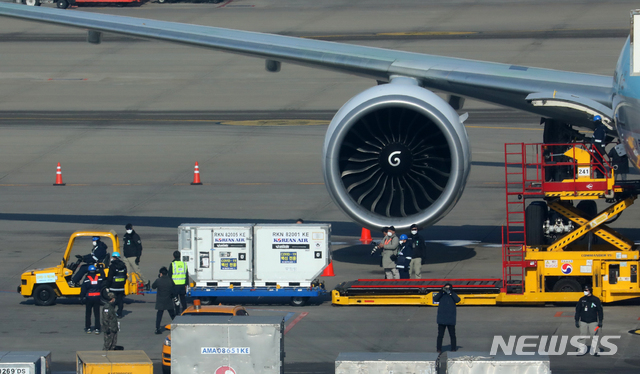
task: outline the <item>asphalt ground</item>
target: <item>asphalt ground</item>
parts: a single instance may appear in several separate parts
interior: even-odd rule
[[[322,182],[320,154],[325,130],[333,113],[350,97],[375,83],[329,72],[286,66],[280,74],[265,73],[262,61],[168,44],[115,38],[96,47],[80,42],[80,31],[3,19],[0,23],[0,135],[0,256],[0,350],[52,350],[54,372],[75,371],[75,351],[101,349],[103,337],[83,334],[84,308],[73,300],[61,300],[53,307],[38,307],[15,292],[22,271],[58,264],[69,235],[79,229],[115,230],[123,235],[125,223],[131,222],[143,240],[142,272],[153,280],[159,267],[168,264],[177,245],[177,225],[188,222],[294,222],[299,216],[310,222],[332,222],[335,277],[325,279],[328,289],[343,281],[383,276],[375,258],[369,257],[370,247],[356,244],[361,230],[333,205]],[[624,40],[618,33],[627,27],[632,2],[546,2],[466,2],[296,1],[235,1],[224,4],[146,4],[137,8],[90,7],[84,10],[306,36],[342,35],[341,41],[429,53],[603,74],[611,73]],[[426,277],[500,277],[500,226],[504,223],[502,150],[504,142],[534,142],[542,139],[537,117],[469,101],[467,128],[473,151],[473,167],[463,198],[447,217],[422,233],[430,241],[428,262],[422,269]],[[290,328],[285,339],[285,372],[330,373],[339,352],[435,351],[436,309],[429,307],[332,307],[329,302],[297,308],[254,300],[246,306],[253,315],[282,315]],[[462,351],[488,351],[494,335],[573,335],[572,305],[539,307],[465,307],[458,310],[458,340]],[[605,306],[604,334],[620,335],[618,354],[610,357],[552,357],[552,370],[557,373],[637,373],[640,363],[637,337],[626,332],[639,327],[637,304]],[[119,342],[127,349],[142,349],[151,357],[158,374],[163,336],[154,335],[154,295],[128,297]],[[532,38],[440,38],[427,35],[358,39],[357,35],[383,33],[422,33],[440,30],[493,33],[527,32]],[[612,225],[638,242],[638,211],[632,208]],[[204,185],[191,187],[193,164],[198,161]],[[65,187],[54,187],[56,162],[61,162]]]

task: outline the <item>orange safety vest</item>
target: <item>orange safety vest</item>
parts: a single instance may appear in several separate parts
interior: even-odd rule
[[[99,280],[100,274],[96,274],[93,278],[89,275],[87,275],[87,280],[88,278],[92,285],[97,285]],[[92,297],[100,296],[102,294],[99,292],[89,292],[88,291],[87,296]]]

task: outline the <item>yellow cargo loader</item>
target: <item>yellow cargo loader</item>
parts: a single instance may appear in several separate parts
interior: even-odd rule
[[[614,169],[592,144],[581,143],[559,144],[532,144],[516,143],[505,145],[506,224],[503,228],[502,259],[502,279],[361,279],[340,284],[332,292],[332,303],[338,305],[436,305],[431,297],[449,282],[461,299],[460,305],[536,304],[564,302],[577,302],[582,295],[584,286],[592,286],[592,293],[605,303],[640,298],[640,280],[638,276],[640,253],[633,241],[606,226],[634,203],[640,190],[640,181],[616,181]],[[610,204],[606,209],[598,210],[597,199]],[[526,200],[534,199],[528,206]]]
[[[111,243],[109,247],[114,252],[120,252],[120,244],[117,234],[113,231],[79,231],[73,233],[68,242],[64,255],[60,264],[54,267],[31,270],[24,272],[21,277],[21,283],[17,290],[22,295],[26,298],[33,297],[36,305],[43,306],[53,305],[58,297],[79,297],[81,292],[81,287],[70,287],[69,282],[74,272],[79,265],[81,261],[74,262],[70,261],[71,253],[76,239],[86,237],[90,238],[96,236],[110,239]],[[138,294],[144,288],[136,273],[128,275],[128,279],[125,285],[125,295]],[[97,267],[101,268],[106,278],[108,274],[108,264],[111,256],[109,253],[104,263],[97,264]],[[103,288],[103,294],[107,292]]]

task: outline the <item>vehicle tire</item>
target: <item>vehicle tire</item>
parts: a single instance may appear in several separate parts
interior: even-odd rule
[[[162,3],[160,4],[165,3],[168,1],[166,0],[158,0],[158,3]]]
[[[525,209],[526,235],[526,244],[529,246],[537,246],[545,244],[545,238],[543,230],[543,225],[547,217],[547,204],[543,201],[534,201]]]
[[[570,279],[566,278],[564,279],[560,279],[553,287],[553,292],[579,292],[583,289],[582,288],[579,282],[573,279]]]
[[[292,297],[290,303],[293,306],[303,306],[307,303],[308,299],[308,297]]]
[[[165,374],[171,374],[171,366],[162,365],[162,373]]]
[[[15,0],[15,3],[20,4],[24,3],[23,2],[23,0]]]
[[[55,304],[55,299],[56,301],[57,296],[54,289],[51,285],[45,284],[41,284],[36,287],[33,294],[34,300],[36,305],[41,306],[49,306]]]
[[[56,5],[58,8],[63,9],[67,9],[69,6],[69,4],[67,0],[57,0]]]
[[[39,6],[41,5],[40,0],[24,0],[26,5],[29,6]]]

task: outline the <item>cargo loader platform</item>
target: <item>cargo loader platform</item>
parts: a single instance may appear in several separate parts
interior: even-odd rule
[[[361,279],[353,281],[345,282],[338,285],[332,292],[332,302],[337,305],[433,305],[432,292],[438,292],[447,283],[451,283],[466,305],[479,305],[494,304],[503,283],[501,279],[369,279]]]
[[[446,283],[451,283],[459,294],[488,293],[499,293],[502,283],[502,279],[401,279],[397,280],[393,279],[361,279],[343,283],[335,287],[342,295],[374,295],[382,293],[387,294],[397,294],[418,293],[425,294],[431,292],[439,291]]]

